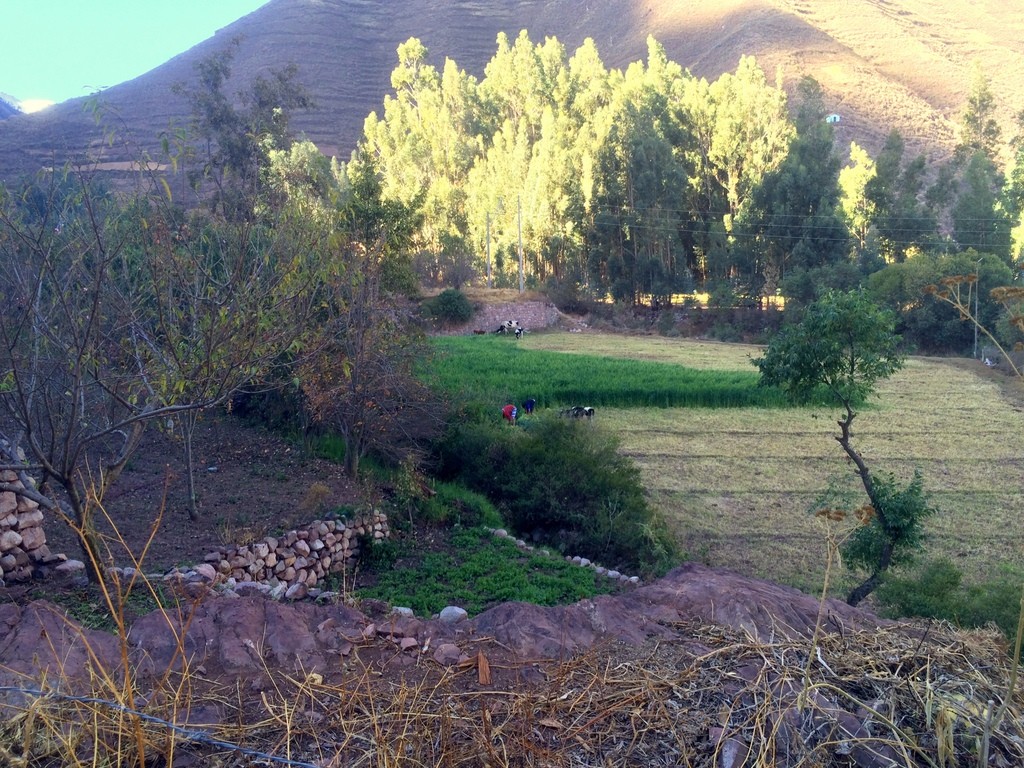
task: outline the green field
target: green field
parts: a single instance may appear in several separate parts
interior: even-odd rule
[[[601,407],[596,421],[621,437],[623,450],[639,464],[653,504],[666,516],[690,558],[814,591],[821,585],[825,561],[825,532],[810,512],[813,503],[830,485],[849,490],[858,505],[865,501],[851,467],[835,440],[837,412],[824,408],[746,407]],[[884,383],[854,423],[854,441],[874,469],[909,479],[916,466],[924,473],[925,489],[939,513],[929,521],[928,554],[947,554],[970,578],[993,572],[999,564],[1021,562],[1021,493],[1024,476],[1024,413],[1006,383],[954,361],[911,358],[902,372]],[[554,333],[529,335],[517,344],[524,351],[553,351],[605,356],[749,375],[754,370],[749,361],[761,353],[757,347],[657,337]],[[837,590],[854,581],[846,574]],[[512,394],[522,390],[513,377]]]
[[[497,402],[520,402],[530,396],[542,407],[556,408],[574,405],[638,407],[700,407],[725,408],[748,407],[782,407],[787,403],[779,391],[757,388],[758,372],[750,365],[718,368],[688,364],[680,365],[678,361],[636,358],[598,349],[588,356],[560,354],[561,350],[547,351],[532,345],[526,346],[504,337],[442,337],[434,341],[436,356],[433,369],[442,388],[455,393],[462,391]]]

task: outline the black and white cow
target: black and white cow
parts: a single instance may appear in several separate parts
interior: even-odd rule
[[[507,320],[495,330],[495,333],[500,334],[509,334],[514,333],[517,338],[521,338],[525,329],[521,325],[518,320]]]
[[[580,406],[576,405],[564,410],[560,411],[560,416],[577,419],[585,419],[589,420],[593,418],[595,411],[594,407],[586,406]]]

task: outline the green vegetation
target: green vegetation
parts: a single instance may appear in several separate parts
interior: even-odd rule
[[[898,337],[894,332],[895,316],[873,304],[862,291],[829,292],[809,305],[797,324],[790,324],[771,341],[763,357],[755,361],[764,385],[780,387],[797,402],[804,402],[823,391],[843,413],[838,422],[841,433],[836,439],[854,465],[873,510],[870,521],[856,532],[846,548],[846,558],[867,568],[870,575],[850,593],[846,601],[855,606],[877,587],[885,571],[910,555],[920,543],[922,520],[933,511],[924,503],[922,482],[919,474],[904,488],[899,488],[895,479],[878,478],[852,440],[852,426],[861,403],[871,395],[877,383],[899,370],[904,365]]]
[[[477,528],[457,530],[451,537],[452,553],[428,553],[420,558],[415,567],[383,568],[377,572],[377,585],[359,591],[360,596],[387,600],[392,604],[410,607],[420,616],[435,614],[448,605],[458,605],[472,615],[501,602],[524,601],[542,605],[564,604],[616,590],[617,585],[596,575],[593,571],[567,562],[561,557],[520,551],[512,541],[496,537],[485,529]],[[399,558],[404,553],[392,551],[387,558]]]
[[[811,407],[718,409],[714,408],[601,409],[595,422],[619,438],[622,452],[636,463],[650,504],[665,521],[682,550],[701,562],[795,586],[811,594],[820,592],[826,559],[825,537],[812,516],[824,491],[833,486],[839,493],[834,503],[852,509],[863,504],[864,491],[844,452],[835,449],[835,412],[820,405]],[[928,519],[922,558],[945,556],[958,562],[967,584],[982,583],[990,572],[1018,561],[1019,486],[1007,479],[1019,476],[1024,448],[1024,417],[1013,389],[1004,389],[1001,379],[982,376],[961,361],[910,358],[899,372],[877,384],[873,398],[858,412],[856,443],[870,461],[907,484],[920,469],[935,514]],[[727,345],[696,340],[589,334],[535,334],[524,341],[532,348],[595,354],[619,354],[642,360],[658,360],[695,368],[744,370],[764,350],[749,345]],[[855,574],[844,568],[835,580],[838,597],[856,586]]]
[[[430,523],[452,526],[472,527],[481,525],[498,528],[504,525],[501,515],[493,503],[485,495],[470,490],[459,484],[438,481],[432,484],[433,494],[420,501],[420,515]]]
[[[877,596],[891,617],[922,617],[946,620],[963,627],[980,627],[993,622],[1012,642],[1016,636],[1021,607],[1021,585],[1024,581],[1024,570],[1018,565],[1003,564],[995,574],[973,583],[965,583],[960,569],[947,558],[936,558],[923,564],[918,568],[887,576],[878,590]]]
[[[617,569],[638,572],[646,576],[663,573],[676,559],[677,548],[659,516],[648,506],[639,473],[632,461],[619,452],[619,443],[611,433],[576,421],[551,417],[537,419],[529,429],[510,429],[491,423],[467,424],[453,430],[440,446],[441,473],[485,494],[495,502],[510,527],[569,554],[577,554]]]
[[[464,323],[471,319],[474,313],[473,307],[466,295],[457,289],[446,289],[434,297],[424,302],[423,307],[425,313],[441,325]]]
[[[557,408],[575,404],[622,407],[781,407],[787,402],[780,392],[757,387],[757,374],[740,370],[700,370],[676,364],[581,354],[568,355],[527,348],[497,336],[436,338],[432,342],[438,354],[432,369],[441,388],[454,395],[493,402],[499,407],[505,402],[519,402],[528,397],[534,398],[540,407]]]

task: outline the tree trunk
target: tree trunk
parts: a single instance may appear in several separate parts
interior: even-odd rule
[[[199,517],[196,491],[193,440],[195,428],[198,417],[198,411],[188,411],[178,419],[182,431],[183,445],[183,451],[187,477],[188,502],[187,511],[190,521],[198,521]]]
[[[99,584],[102,576],[100,561],[101,552],[99,537],[90,503],[87,499],[83,500],[77,493],[68,492],[69,500],[74,516],[74,523],[72,527],[79,541],[88,580],[92,584]]]
[[[838,422],[842,434],[836,438],[856,467],[864,488],[886,539],[878,562],[869,577],[850,592],[846,600],[849,605],[855,606],[873,592],[879,585],[892,560],[893,546],[888,523],[883,510],[877,499],[871,473],[863,458],[851,444],[851,424],[856,415],[849,403],[845,403],[847,417]]]
[[[876,568],[867,579],[853,589],[846,598],[846,602],[853,607],[857,606],[860,602],[873,592],[880,584],[883,576],[888,567],[891,562],[892,550],[892,544],[888,541],[883,549],[878,566]]]

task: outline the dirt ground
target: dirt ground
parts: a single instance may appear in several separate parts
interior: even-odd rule
[[[359,486],[344,475],[341,465],[310,456],[301,446],[271,432],[249,426],[236,417],[221,413],[201,420],[194,441],[199,520],[188,519],[187,480],[181,441],[151,429],[124,472],[107,495],[105,511],[109,519],[102,525],[116,566],[132,565],[126,546],[138,558],[144,553],[142,570],[158,574],[174,566],[201,563],[204,555],[221,544],[241,544],[275,529],[287,529],[312,520],[321,510],[359,503],[362,496]],[[74,533],[59,520],[45,524],[49,549],[79,560],[82,556]],[[310,502],[309,491],[314,484],[325,484],[331,493],[317,505]]]

